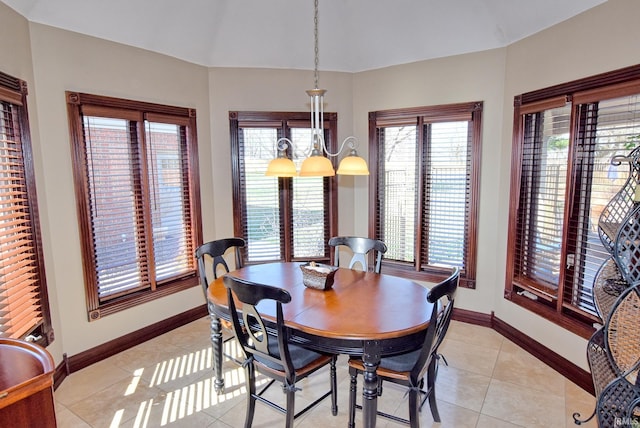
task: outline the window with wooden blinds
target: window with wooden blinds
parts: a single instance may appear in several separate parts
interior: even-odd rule
[[[27,339],[46,347],[53,339],[48,302],[39,224],[36,192],[28,123],[26,100],[27,90],[25,82],[0,73],[0,337]]]
[[[373,112],[370,116],[370,148],[371,166],[375,180],[370,200],[375,202],[370,212],[372,236],[385,242],[388,248],[383,260],[385,272],[434,282],[447,275],[454,266],[461,269],[461,286],[475,288],[477,203],[479,183],[482,102],[460,104]]]
[[[514,271],[521,282],[528,282],[540,293],[549,299],[557,297],[560,267],[561,242],[564,223],[564,204],[561,202],[565,199],[569,143],[570,109],[567,105],[541,112],[527,114],[524,119],[524,138],[522,149],[521,197],[518,211],[519,225],[515,247],[515,259],[519,261]]]
[[[248,112],[230,112],[230,122],[232,149],[234,189],[234,234],[245,239],[247,247],[245,263],[257,263],[269,261],[315,260],[328,262],[330,255],[327,243],[329,238],[335,234],[337,221],[335,181],[324,177],[310,177],[282,178],[265,176],[266,167],[276,154],[276,141],[282,137],[290,138],[296,148],[289,148],[289,155],[299,169],[311,146],[311,131],[308,113]],[[335,114],[325,113],[325,140],[332,151],[335,139],[337,119]]]
[[[640,144],[640,67],[636,66],[525,94],[515,99],[514,145],[512,158],[511,203],[507,257],[506,297],[585,337],[593,333],[593,323],[599,320],[594,304],[592,291],[595,277],[603,263],[610,257],[598,235],[598,222],[603,209],[622,188],[630,174],[629,164],[611,163],[614,156],[627,154]]]
[[[74,168],[84,259],[89,319],[94,320],[106,315],[198,284],[194,253],[201,240],[200,197],[197,163],[197,148],[195,128],[195,111],[188,109],[83,94],[67,93],[74,160]]]

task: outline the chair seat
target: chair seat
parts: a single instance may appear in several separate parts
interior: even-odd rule
[[[333,356],[320,353],[295,345],[289,343],[289,349],[293,367],[299,375],[303,375],[318,368],[318,367],[330,362]],[[257,362],[269,368],[278,372],[284,373],[284,367],[280,364],[262,357],[258,353],[253,356]],[[275,341],[269,343],[268,347],[270,354],[277,358],[280,358],[278,343]]]
[[[409,382],[410,371],[415,364],[420,353],[420,349],[405,355],[382,358],[380,364],[376,371],[379,377]],[[364,365],[362,360],[353,358],[348,361],[349,366],[361,372],[365,371]]]
[[[421,353],[421,349],[416,349],[415,351],[404,354],[383,358],[381,359],[380,366],[382,368],[389,371],[400,372],[409,372],[415,365]]]

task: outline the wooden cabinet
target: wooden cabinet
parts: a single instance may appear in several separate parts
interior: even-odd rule
[[[56,427],[55,411],[53,396],[53,380],[54,364],[51,356],[43,347],[24,341],[4,338],[0,338],[0,426],[7,427]]]

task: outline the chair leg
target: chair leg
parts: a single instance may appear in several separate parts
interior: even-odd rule
[[[247,380],[247,405],[245,423],[245,428],[251,428],[253,419],[254,418],[256,397],[256,387],[255,370],[253,364],[247,364],[245,371]]]
[[[295,415],[295,388],[284,388],[286,396],[286,428],[293,428],[294,421]]]
[[[435,384],[437,372],[437,360],[434,358],[432,358],[427,371],[427,391],[430,408],[434,421],[439,423],[441,421],[439,413],[437,406],[435,388]]]
[[[349,417],[348,428],[355,428],[355,421],[356,401],[357,379],[357,370],[351,367],[349,368],[350,380],[349,407]]]
[[[420,423],[419,422],[419,416],[420,394],[419,389],[415,388],[411,388],[409,392],[409,419],[411,428],[419,428]]]
[[[337,383],[336,366],[337,356],[334,356],[330,364],[331,399],[332,409],[332,416],[336,416],[338,412],[337,397]]]

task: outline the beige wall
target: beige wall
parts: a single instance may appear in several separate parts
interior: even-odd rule
[[[508,47],[507,54],[503,123],[501,141],[502,153],[497,191],[500,205],[498,223],[507,225],[508,216],[509,179],[511,147],[513,99],[515,95],[596,74],[640,63],[640,50],[637,45],[640,38],[640,27],[637,23],[640,12],[640,2],[633,0],[608,0],[607,2],[576,17]],[[496,290],[494,309],[498,317],[570,360],[587,369],[585,353],[586,341],[501,298],[500,290]],[[505,272],[505,261],[507,232],[506,227],[500,227],[496,236],[498,244],[496,263],[496,272]],[[505,279],[498,277],[502,284]]]
[[[60,313],[55,282],[53,278],[53,267],[49,261],[53,258],[52,241],[48,224],[48,208],[45,197],[46,191],[46,181],[44,176],[43,155],[41,150],[40,129],[37,110],[37,94],[33,68],[32,54],[29,24],[25,19],[3,3],[0,3],[0,39],[11,43],[0,43],[0,70],[12,76],[21,78],[27,82],[28,96],[28,108],[35,174],[41,225],[46,274],[49,292],[49,303],[52,314],[52,322],[56,338],[49,349],[58,364],[64,349],[62,340],[56,340],[62,337],[59,313]]]
[[[195,108],[197,112],[198,138],[202,142],[199,146],[204,218],[212,218],[212,201],[205,196],[212,194],[210,149],[208,80],[206,68],[145,51],[37,24],[30,24],[31,45],[38,98],[37,109],[42,140],[37,148],[43,160],[40,199],[48,209],[42,211],[44,236],[50,248],[46,261],[50,296],[57,300],[60,308],[54,315],[57,322],[54,358],[60,363],[59,347],[70,356],[197,306],[204,303],[201,289],[195,288],[161,299],[91,322],[87,320],[81,256],[74,190],[65,98],[65,91],[69,90]]]
[[[15,12],[3,3],[0,3],[0,39],[4,41],[0,46],[0,64],[2,67],[2,71],[15,77],[19,76],[31,86],[33,82],[33,76],[29,30],[28,22],[20,15]]]
[[[86,315],[64,92],[70,90],[197,108],[204,230],[205,240],[232,235],[233,224],[231,202],[231,170],[228,119],[228,110],[308,111],[308,100],[304,91],[314,83],[312,71],[257,69],[209,69],[148,52],[28,22],[0,3],[0,33],[16,43],[1,58],[13,53],[14,59],[0,64],[1,70],[29,81],[29,100],[47,271],[57,341],[50,348],[58,364],[63,352],[73,355],[203,303],[200,290],[196,288],[89,323]],[[483,139],[479,219],[479,254],[477,290],[460,290],[458,307],[487,314],[492,313],[571,361],[586,368],[585,355],[586,341],[503,299],[507,231],[513,95],[640,62],[640,28],[634,21],[640,14],[640,3],[635,0],[610,0],[599,7],[506,48],[386,68],[357,74],[320,72],[320,86],[328,89],[326,111],[338,111],[340,140],[351,134],[360,138],[360,154],[367,156],[368,112],[384,109],[473,101],[484,101]],[[364,177],[339,178],[339,233],[367,234],[368,179]],[[21,47],[16,57],[15,46]]]

